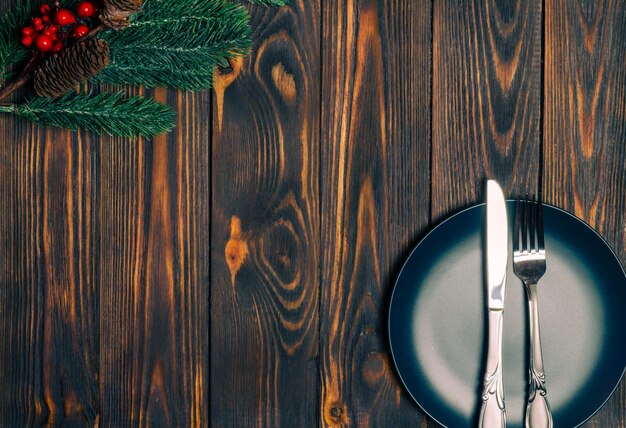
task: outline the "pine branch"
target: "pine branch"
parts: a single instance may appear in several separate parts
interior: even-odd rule
[[[279,7],[287,5],[289,2],[289,0],[247,0],[251,3],[266,6]]]
[[[19,35],[20,30],[31,16],[35,6],[41,4],[41,1],[34,2],[30,0],[27,0],[20,3],[8,11],[4,16],[0,17],[0,87],[4,86],[5,82],[13,76],[16,65],[24,61],[28,55],[28,50],[21,45]]]
[[[130,17],[128,29],[117,31],[106,27],[103,22],[91,31],[89,37],[100,37],[107,41],[110,49],[110,64],[95,79],[110,83],[142,84],[148,87],[165,86],[196,90],[212,87],[215,66],[226,66],[231,57],[247,54],[251,46],[249,16],[246,8],[226,0],[145,0],[142,11]],[[36,97],[19,104],[0,104],[0,112],[16,115],[45,126],[55,126],[75,130],[80,128],[91,132],[132,137],[142,135],[150,137],[171,130],[175,125],[175,115],[172,109],[150,98],[138,97],[126,98],[121,94],[107,92],[93,96],[71,92],[59,99]],[[0,99],[9,95],[29,79],[42,56],[33,54],[25,67],[24,64],[30,53],[20,44],[20,28],[26,24],[42,3],[50,0],[25,0],[0,19]],[[247,0],[251,3],[273,6],[285,5],[289,0]],[[72,10],[79,0],[63,0],[62,6]],[[18,75],[13,74],[19,67],[23,68]]]
[[[114,93],[104,93],[94,96],[71,93],[59,99],[36,97],[22,104],[4,105],[0,107],[0,112],[10,113],[23,117],[41,125],[67,128],[73,130],[82,129],[100,134],[116,135],[130,137],[141,135],[149,137],[169,131],[175,126],[174,113],[169,107],[150,98],[138,97],[124,98],[122,94]]]
[[[248,12],[243,7],[220,0],[147,0],[144,4],[143,12],[133,17],[130,27],[122,31],[107,30],[100,35],[108,42],[110,49],[110,64],[96,79],[109,83],[118,84],[124,83],[141,84],[147,87],[166,86],[194,90],[201,90],[212,86],[213,71],[216,65],[227,65],[227,58],[248,53],[251,44]]]
[[[202,16],[207,17],[209,16],[222,19],[227,18],[233,9],[239,9],[239,6],[233,6],[228,0],[144,0],[142,8],[143,12],[134,17],[135,20],[141,20],[142,16],[152,18],[178,18],[188,16]]]
[[[0,88],[6,85],[4,84],[15,75],[17,71],[17,66],[26,60],[29,52],[21,43],[20,31],[22,27],[26,25],[31,17],[36,14],[39,8],[46,1],[42,0],[23,0],[6,12],[6,14],[0,17]],[[70,8],[75,8],[79,0],[66,0],[62,2],[63,7]]]

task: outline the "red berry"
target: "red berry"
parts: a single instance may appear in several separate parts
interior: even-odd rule
[[[53,46],[51,50],[52,53],[55,54],[60,52],[64,47],[64,45],[62,41],[57,41]]]
[[[57,11],[55,15],[55,19],[58,24],[62,26],[69,25],[73,24],[76,20],[76,19],[73,13],[65,9],[61,9]]]
[[[43,34],[51,37],[56,33],[49,28],[48,28],[44,30],[43,29]]]
[[[50,31],[53,34],[57,33],[59,28],[57,25],[53,24],[51,24],[46,30],[46,31]]]
[[[91,2],[87,1],[84,1],[79,4],[77,8],[77,12],[80,17],[85,18],[90,17],[95,14],[95,10],[94,6]]]
[[[25,36],[29,36],[33,35],[34,31],[35,31],[34,28],[27,26],[22,29],[22,34]]]
[[[33,41],[33,37],[29,35],[26,35],[22,37],[22,44],[27,47],[29,47],[32,45]]]
[[[46,24],[51,22],[51,20],[49,16],[48,15],[44,15],[42,18],[43,22],[46,23]]]
[[[53,43],[52,38],[46,35],[38,35],[35,41],[35,44],[37,48],[40,52],[47,52],[51,50],[53,46]]]
[[[73,31],[73,37],[77,39],[81,38],[88,34],[89,30],[90,30],[88,26],[83,24],[80,24],[75,27]]]
[[[51,10],[50,6],[46,4],[45,4],[41,6],[40,10],[43,15],[47,15],[50,14]]]
[[[33,17],[32,23],[33,21],[33,26],[35,31],[42,31],[44,27],[42,19],[38,17],[34,18]]]

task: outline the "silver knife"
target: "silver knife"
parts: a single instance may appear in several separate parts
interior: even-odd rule
[[[486,205],[487,217],[486,221],[487,267],[488,340],[488,346],[479,423],[479,427],[491,428],[495,427],[500,428],[506,426],[506,420],[502,373],[502,330],[506,275],[508,255],[508,226],[505,201],[502,190],[495,180],[487,180],[487,201]]]

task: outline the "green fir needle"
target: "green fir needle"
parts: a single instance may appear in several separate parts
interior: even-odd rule
[[[190,90],[200,90],[212,87],[215,67],[227,65],[230,58],[247,54],[252,44],[248,10],[241,5],[227,0],[144,0],[142,11],[130,17],[130,26],[123,30],[106,29],[97,36],[107,41],[110,49],[110,64],[93,80],[116,84],[142,85],[146,87],[166,87]],[[121,94],[105,92],[98,95],[79,94],[72,92],[58,99],[37,97],[16,104],[0,104],[0,113],[12,114],[45,126],[55,126],[75,130],[80,128],[97,133],[132,137],[142,135],[149,137],[171,130],[175,125],[175,113],[171,108],[150,98],[138,97],[125,97]],[[36,12],[44,0],[25,0],[0,18],[0,88],[5,87],[14,77],[18,67],[28,56],[28,50],[21,45],[19,35],[20,30]],[[249,2],[269,6],[283,6],[288,0],[248,0]],[[60,1],[63,7],[73,10],[78,0]]]
[[[42,125],[61,127],[73,130],[82,129],[98,133],[131,137],[141,135],[149,137],[170,131],[175,125],[175,119],[173,109],[152,99],[138,96],[126,98],[120,93],[104,93],[93,96],[71,93],[59,99],[36,97],[22,104],[1,106],[0,111],[17,115]]]

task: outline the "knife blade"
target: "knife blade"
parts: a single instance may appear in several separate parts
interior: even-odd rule
[[[486,281],[487,293],[488,330],[487,357],[486,361],[479,423],[479,427],[491,428],[495,427],[502,428],[506,426],[506,417],[502,376],[502,332],[507,264],[508,260],[508,225],[505,200],[501,187],[495,180],[487,180],[486,226],[486,259],[487,277]]]

